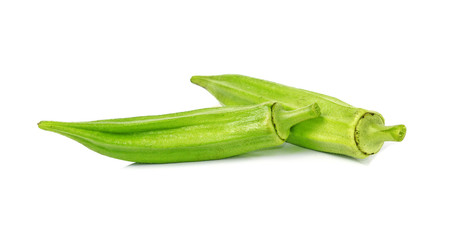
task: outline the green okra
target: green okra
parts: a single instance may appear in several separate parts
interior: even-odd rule
[[[38,124],[40,128],[58,133],[77,141],[90,149],[106,156],[139,163],[164,163],[209,160],[229,157],[263,148],[280,145],[286,140],[292,126],[302,121],[320,116],[319,106],[314,103],[291,111],[284,110],[280,103],[268,102],[257,105],[233,107],[223,107],[202,109],[184,112],[162,115],[115,119],[84,122],[65,122],[43,121]]]
[[[294,126],[287,141],[300,146],[320,151],[345,155],[361,159],[378,152],[385,141],[402,141],[406,133],[405,125],[385,126],[383,116],[376,112],[354,107],[338,99],[318,93],[286,86],[272,82],[240,75],[221,75],[217,76],[192,76],[191,82],[204,88],[212,94],[224,105],[238,105],[255,104],[267,101],[278,101],[288,109],[294,109],[312,102],[318,103],[321,110],[321,116],[315,119],[308,120]]]

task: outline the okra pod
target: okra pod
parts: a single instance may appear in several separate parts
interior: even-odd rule
[[[237,155],[259,149],[280,145],[287,139],[291,127],[299,122],[319,116],[320,112],[318,105],[311,103],[304,107],[289,111],[285,110],[279,103],[269,102],[257,105],[233,107],[223,107],[202,109],[172,114],[82,122],[65,122],[43,121],[38,124],[39,128],[58,133],[77,141],[90,149],[106,156],[129,161],[143,163],[167,163],[219,159]]]
[[[336,98],[305,90],[286,86],[272,82],[240,75],[219,75],[217,76],[192,76],[191,82],[204,88],[217,98],[224,105],[238,105],[255,104],[267,101],[276,101],[282,104],[288,109],[294,109],[312,102],[318,103],[321,110],[321,116],[298,124],[292,128],[290,136],[287,141],[300,146],[320,151],[345,155],[361,159],[378,152],[385,141],[402,141],[406,133],[405,125],[385,126],[383,116],[376,112],[354,107]]]

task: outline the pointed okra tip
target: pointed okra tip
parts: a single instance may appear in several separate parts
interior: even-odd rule
[[[197,84],[198,80],[202,77],[200,76],[192,76],[190,79],[191,83]]]
[[[196,75],[192,76],[190,80],[191,80],[191,82],[197,81],[199,79],[203,78],[204,76],[199,75]]]
[[[45,121],[41,121],[37,123],[37,125],[40,129],[47,130],[45,128],[47,124],[47,122]]]
[[[190,80],[191,82],[191,83],[201,86],[206,82],[211,79],[211,76],[205,76],[195,75],[197,76],[192,76]]]
[[[289,135],[291,127],[297,124],[306,120],[315,118],[321,115],[319,104],[314,103],[305,107],[304,107],[289,111],[285,110],[283,106],[279,103],[274,103],[272,107],[273,121],[274,126],[277,133],[281,139],[286,140]]]
[[[191,77],[191,80],[190,78],[191,83],[204,87],[209,84],[213,82],[221,82],[219,81],[225,82],[229,80],[237,80],[242,77],[244,77],[244,76],[236,74],[224,74],[222,75],[205,75],[207,76],[200,75],[196,75]]]
[[[57,128],[61,126],[62,122],[48,121],[39,121],[41,122],[37,123],[38,127],[43,130],[52,131],[56,130]]]

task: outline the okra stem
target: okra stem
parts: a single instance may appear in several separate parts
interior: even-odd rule
[[[380,124],[376,124],[371,126],[371,129],[368,133],[369,137],[374,141],[394,141],[398,142],[402,141],[405,136],[406,132],[406,128],[405,125],[384,126]]]
[[[276,130],[279,136],[284,140],[286,140],[289,134],[291,127],[303,121],[317,117],[320,115],[320,109],[318,104],[314,103],[305,107],[304,107],[289,111],[283,109],[280,104],[273,104],[273,115],[274,119],[273,119]]]
[[[355,136],[356,143],[360,151],[361,151],[365,154],[370,155],[375,153],[379,151],[385,141],[395,141],[399,142],[402,141],[406,134],[406,129],[405,125],[385,126],[383,118],[379,114],[371,113],[366,113],[359,121],[356,127]]]

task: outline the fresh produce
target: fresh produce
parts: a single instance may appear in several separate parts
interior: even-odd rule
[[[319,104],[321,111],[320,117],[302,122],[292,128],[290,136],[287,141],[300,146],[320,151],[345,155],[361,159],[378,152],[385,141],[402,141],[406,133],[405,125],[385,126],[383,116],[376,112],[354,107],[338,99],[318,93],[286,86],[272,82],[240,75],[220,75],[218,76],[192,76],[191,82],[204,88],[212,94],[224,105],[247,105],[270,101],[278,101],[288,109],[295,109],[313,102]]]
[[[319,116],[320,112],[319,107],[312,102],[300,108],[288,111],[283,109],[279,103],[268,102],[257,105],[233,107],[226,107],[210,108],[156,116],[148,116],[85,122],[65,122],[43,121],[38,124],[39,128],[58,133],[77,141],[92,150],[104,155],[128,161],[143,163],[164,163],[209,160],[229,157],[263,148],[280,145],[287,139],[291,127],[299,122]]]

